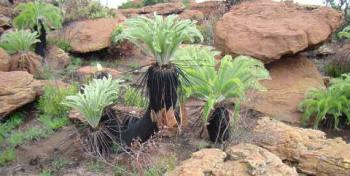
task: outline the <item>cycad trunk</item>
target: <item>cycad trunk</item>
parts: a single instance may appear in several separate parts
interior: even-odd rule
[[[39,32],[38,26],[35,26],[34,29],[36,31],[39,33],[39,37],[37,38],[41,41],[37,43],[36,42],[35,49],[35,53],[36,53],[44,58],[45,57],[46,45],[47,41],[46,40],[46,36],[47,34],[43,24],[42,20],[39,20],[40,30]]]
[[[209,123],[207,126],[207,128],[209,135],[211,141],[216,143],[220,143],[229,139],[230,135],[230,129],[231,131],[230,122],[230,114],[229,110],[225,107],[216,107],[209,119]]]

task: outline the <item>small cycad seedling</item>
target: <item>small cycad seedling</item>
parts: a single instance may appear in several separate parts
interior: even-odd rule
[[[341,31],[337,34],[338,38],[343,39],[350,39],[350,26],[345,27],[342,31]]]
[[[208,48],[190,46],[182,49],[177,54],[177,62],[188,77],[191,84],[184,87],[187,95],[196,97],[204,101],[205,103],[202,116],[205,122],[209,122],[208,129],[210,137],[213,142],[223,141],[228,139],[229,135],[228,127],[230,126],[229,122],[234,123],[230,119],[232,114],[227,105],[231,104],[233,101],[235,104],[235,108],[238,112],[240,106],[240,102],[245,98],[245,94],[248,89],[262,89],[263,87],[259,84],[259,80],[265,79],[269,78],[269,72],[264,68],[264,64],[257,60],[247,56],[239,56],[233,59],[232,57],[227,55],[221,59],[218,70],[215,68],[217,64],[214,57],[219,53]]]
[[[119,80],[113,80],[111,76],[107,78],[97,79],[93,79],[89,84],[84,86],[82,93],[80,92],[76,95],[71,96],[67,96],[65,101],[62,103],[77,110],[83,116],[90,128],[85,140],[88,147],[88,151],[100,156],[104,157],[111,152],[113,142],[116,138],[115,135],[118,129],[118,124],[112,110],[108,110],[108,106],[112,105],[117,99],[119,88]]]
[[[300,104],[300,108],[303,114],[302,122],[307,123],[305,122],[313,121],[313,127],[318,128],[322,124],[337,129],[342,125],[350,123],[350,107],[349,109],[350,101],[350,74],[343,74],[340,78],[336,78],[331,80],[330,85],[327,89],[319,89],[311,90],[307,93],[305,98]],[[334,123],[332,124],[326,124],[328,123]]]

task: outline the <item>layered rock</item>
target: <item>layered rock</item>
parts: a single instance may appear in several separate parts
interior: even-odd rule
[[[226,11],[226,6],[224,2],[222,1],[204,1],[206,2],[196,3],[191,3],[189,7],[190,10],[196,10],[200,11],[207,17],[215,15],[220,15]]]
[[[335,10],[327,7],[309,8],[267,0],[255,0],[246,2],[234,7],[219,20],[215,27],[215,34],[214,38],[216,47],[227,53],[232,54],[248,55],[259,59],[267,63],[279,59],[283,56],[297,53],[311,46],[314,46],[327,40],[331,33],[335,31],[343,22],[343,18],[342,14]]]
[[[37,76],[44,72],[43,71],[42,57],[38,55],[33,52],[26,52],[24,53],[18,53],[11,56],[10,63],[10,71],[26,71],[31,74]]]
[[[322,77],[314,64],[309,60],[301,56],[295,56],[281,59],[266,66],[270,73],[271,80],[265,80],[261,81],[262,85],[266,88],[266,91],[260,91],[253,94],[251,101],[247,101],[243,104],[255,110],[263,113],[279,120],[295,124],[299,123],[300,118],[302,114],[298,111],[298,105],[303,99],[307,91],[316,88],[324,88],[324,85]]]
[[[80,21],[71,23],[60,31],[56,33],[52,33],[49,37],[63,40],[69,42],[73,52],[80,53],[85,53],[97,51],[106,48],[110,45],[111,41],[111,35],[116,26],[120,24],[123,20],[119,19],[107,18],[100,18],[100,19]]]
[[[196,176],[212,175],[229,176],[296,176],[298,175],[295,169],[283,164],[281,160],[277,156],[262,148],[251,144],[240,144],[227,148],[229,149],[225,152],[219,149],[203,149],[197,152],[193,153],[191,158],[183,162],[174,170],[165,174],[167,176],[189,176],[187,175]]]
[[[26,72],[22,71],[14,71],[10,72],[0,72],[0,119],[3,118],[10,113],[20,107],[35,100],[37,93],[42,87],[42,83],[34,79],[32,75]]]
[[[200,22],[203,20],[204,20],[204,15],[201,11],[197,10],[186,10],[184,11],[178,16],[182,19],[187,19],[194,20]]]
[[[10,70],[10,57],[7,53],[6,51],[1,48],[0,49],[0,71],[5,71],[5,72]]]
[[[268,137],[262,138],[258,145],[279,156],[282,160],[293,164],[301,172],[308,175],[327,176],[331,175],[342,176],[346,176],[350,175],[350,144],[348,144],[339,138],[333,139],[327,139],[324,132],[316,130],[299,128],[290,126],[278,121],[266,117],[258,121],[258,123],[254,130],[255,132],[263,134]]]

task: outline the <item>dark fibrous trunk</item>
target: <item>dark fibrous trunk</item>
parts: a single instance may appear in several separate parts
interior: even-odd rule
[[[39,30],[38,26],[35,26],[34,29],[36,31],[39,33],[39,37],[37,38],[40,40],[37,44],[36,42],[35,49],[35,53],[36,53],[41,56],[44,57],[45,57],[46,45],[47,41],[46,40],[46,31],[44,26],[42,20],[39,20],[40,30],[41,31],[37,31]]]
[[[149,68],[145,76],[146,80],[147,87],[147,91],[149,98],[149,106],[152,111],[158,112],[164,108],[167,110],[171,107],[175,107],[178,99],[177,90],[180,85],[179,76],[179,70],[176,66],[171,64],[167,65],[159,66],[157,63]]]
[[[129,145],[133,142],[134,139],[140,139],[140,142],[144,142],[148,140],[157,130],[158,132],[157,124],[151,120],[150,114],[150,110],[147,110],[143,117],[142,118],[137,120],[133,120],[127,124],[126,128],[128,128],[126,130],[122,132],[122,140],[124,144]]]
[[[230,135],[230,114],[229,110],[225,107],[216,107],[209,119],[208,123],[207,128],[209,135],[211,141],[216,143],[220,143],[224,141],[229,139]]]
[[[113,144],[120,142],[115,139],[119,139],[120,131],[121,133],[122,124],[119,123],[117,119],[116,115],[113,109],[109,107],[108,106],[105,110],[98,127],[95,129],[89,128],[87,134],[84,138],[84,143],[86,144],[88,152],[94,154],[92,155],[103,157],[107,157],[111,152],[112,154]]]

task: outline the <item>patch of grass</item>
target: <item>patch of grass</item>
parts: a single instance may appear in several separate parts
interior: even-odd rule
[[[133,69],[137,69],[140,68],[140,64],[136,63],[130,63],[128,66]]]
[[[83,63],[81,59],[77,57],[71,57],[71,64],[68,65],[62,73],[62,75],[73,76],[73,73],[80,67],[81,67]]]
[[[49,136],[52,132],[51,130],[35,127],[34,127],[22,132],[13,132],[9,138],[8,139],[8,144],[9,142],[10,146],[15,147],[24,143],[28,141],[32,141],[37,140],[41,138],[45,138]]]
[[[105,170],[105,166],[104,163],[97,161],[90,161],[89,163],[88,161],[87,167],[88,171],[96,173],[99,173],[103,172],[104,168]]]
[[[11,131],[12,130],[16,128],[21,124],[23,123],[24,115],[21,113],[17,113],[19,112],[12,114],[9,119],[9,120],[4,123],[0,125],[0,145],[5,139],[5,138],[9,136]]]
[[[113,175],[116,176],[122,176],[130,174],[128,175],[132,176],[135,175],[135,176],[138,174],[130,173],[124,166],[120,165],[116,165],[113,169]]]
[[[0,151],[0,166],[4,166],[5,164],[14,160],[15,160],[16,156],[16,154],[14,148],[10,148],[3,151]]]
[[[145,107],[149,104],[148,103],[147,98],[142,95],[140,91],[135,88],[128,86],[125,91],[124,96],[124,104],[128,106]]]
[[[153,165],[152,166],[147,168],[145,171],[144,175],[147,176],[161,176],[168,171],[175,169],[176,165],[176,159],[175,155],[170,155],[172,156],[162,158],[161,160],[157,162]]]
[[[58,47],[66,52],[68,52],[72,50],[72,48],[69,41],[68,41],[61,39],[48,39],[48,43],[52,45],[54,45]]]
[[[51,171],[52,170],[48,170],[44,169],[44,171],[43,169],[39,175],[40,176],[52,176],[53,175]]]
[[[64,168],[65,166],[69,165],[71,161],[63,157],[55,157],[53,160],[51,165],[55,168],[55,170],[59,171],[60,170]]]
[[[56,130],[60,128],[69,124],[70,124],[69,118],[67,117],[56,118],[52,118],[46,115],[41,115],[43,116],[40,116],[39,120],[47,129]]]
[[[59,88],[52,86],[47,86],[44,88],[44,92],[43,96],[41,96],[38,102],[38,108],[39,110],[44,116],[55,117],[59,118],[66,117],[70,108],[67,107],[61,104],[62,102],[66,97],[67,96],[75,94],[78,91],[76,87],[72,85],[73,86],[71,86],[67,88]]]

